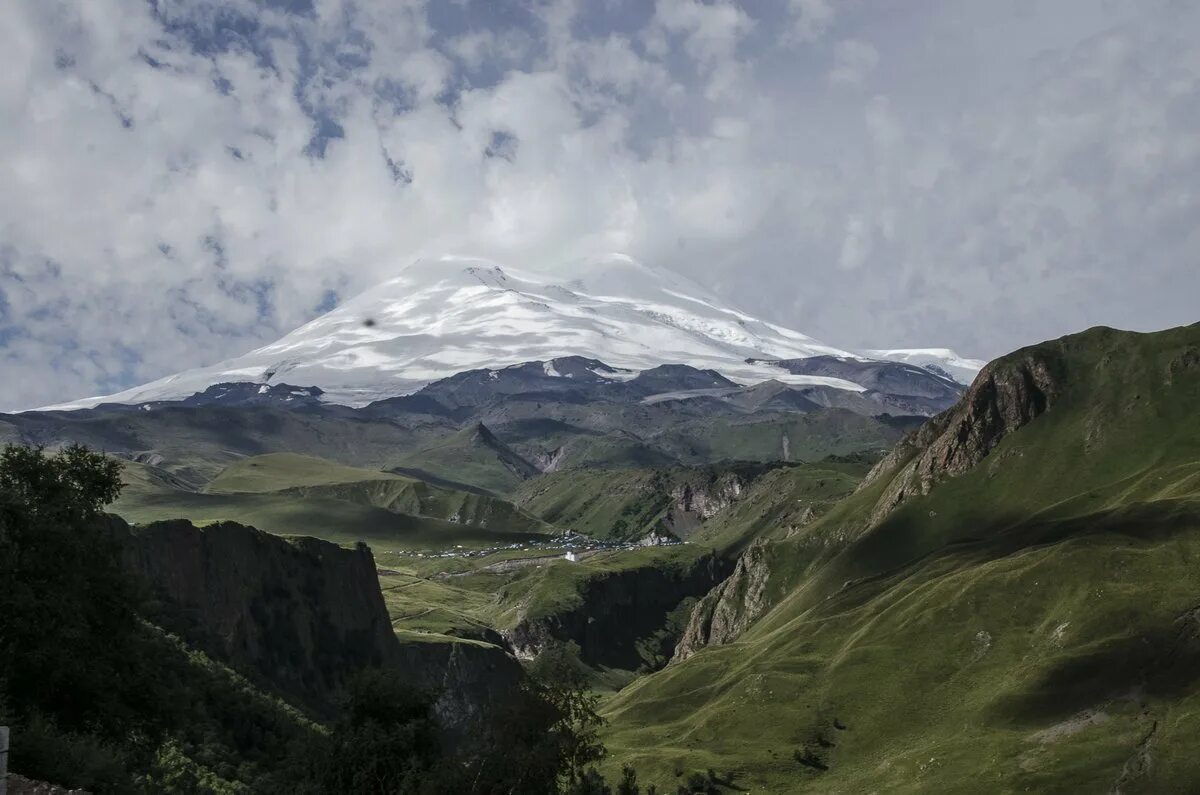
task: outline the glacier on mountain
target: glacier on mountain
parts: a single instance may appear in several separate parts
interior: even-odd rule
[[[796,384],[820,384],[862,392],[863,387],[844,379],[781,374],[778,368],[749,359],[794,359],[821,355],[861,359],[897,359],[913,351],[873,351],[866,355],[831,347],[803,334],[735,310],[697,284],[677,274],[650,267],[624,255],[609,255],[576,264],[562,277],[516,270],[482,259],[446,256],[417,261],[389,281],[374,287],[268,345],[211,366],[189,370],[120,392],[52,406],[46,409],[80,409],[108,402],[127,403],[180,399],[222,382],[283,383],[320,387],[325,401],[353,406],[408,393],[456,373],[575,355],[596,359],[630,374],[666,363],[715,370],[744,385],[774,379]],[[942,358],[932,353],[913,363],[943,365],[955,375],[968,374],[975,363],[948,352]]]

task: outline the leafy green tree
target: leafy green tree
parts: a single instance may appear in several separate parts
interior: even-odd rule
[[[314,782],[319,782],[319,792],[353,792],[368,795],[395,795],[436,791],[438,775],[434,769],[441,757],[436,724],[431,715],[431,699],[406,685],[395,671],[371,670],[362,673],[351,682],[343,715],[333,728],[324,748],[317,755]]]
[[[598,713],[599,697],[590,692],[588,680],[582,664],[578,645],[572,641],[550,645],[536,658],[529,672],[539,696],[551,706],[558,716],[547,738],[557,750],[560,762],[559,775],[562,782],[569,787],[580,783],[590,765],[604,758],[606,751],[599,739],[599,730],[604,722]]]
[[[612,795],[612,789],[600,774],[593,768],[589,768],[582,775],[568,790],[568,795]]]
[[[5,682],[8,707],[18,717],[37,710],[68,730],[95,727],[128,728],[139,703],[140,663],[132,653],[138,631],[135,589],[121,571],[118,546],[101,511],[120,491],[120,464],[76,445],[49,456],[40,448],[8,446],[0,454],[0,582],[6,583],[0,590],[0,681]]]
[[[638,784],[636,770],[628,764],[622,766],[622,775],[617,787],[616,795],[641,795],[641,790]]]
[[[497,711],[479,746],[463,767],[460,786],[447,790],[472,795],[511,793],[546,794],[590,792],[576,788],[595,782],[588,769],[606,753],[597,735],[602,721],[597,713],[598,698],[590,694],[577,644],[569,643],[553,645],[542,652],[530,667],[528,679],[507,705]]]
[[[79,783],[97,787],[119,779],[118,744],[133,736],[145,738],[155,731],[149,669],[142,653],[141,626],[136,615],[137,591],[121,570],[119,546],[102,508],[120,493],[120,463],[76,445],[48,455],[43,448],[9,445],[0,452],[0,622],[0,683],[14,731],[12,764],[29,772],[68,773]]]

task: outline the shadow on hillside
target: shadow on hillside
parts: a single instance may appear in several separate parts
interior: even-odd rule
[[[1125,699],[1140,701],[1146,698],[1174,698],[1186,692],[1200,680],[1200,608],[1194,608],[1167,625],[1136,635],[1108,642],[1093,650],[1066,660],[1046,672],[1022,692],[1001,698],[992,707],[998,719],[1038,725],[1050,720],[1061,719],[1112,700]]]
[[[963,565],[972,565],[1000,559],[1030,549],[1103,534],[1117,535],[1136,542],[1157,542],[1200,527],[1200,500],[1181,498],[1143,502],[1068,518],[1033,517],[988,512],[982,509],[963,511],[954,525],[960,532],[947,533],[945,527],[934,529],[912,513],[893,515],[847,548],[830,571],[846,592],[846,585],[861,585],[888,581],[945,556],[963,557]],[[869,589],[859,594],[858,599],[870,599],[873,592]]]

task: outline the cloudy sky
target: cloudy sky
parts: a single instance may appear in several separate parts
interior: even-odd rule
[[[621,251],[699,279],[743,309],[842,347],[950,346],[979,358],[1095,324],[1151,330],[1200,318],[1200,0],[241,0],[6,0],[0,11],[0,408],[24,407],[106,392],[244,352],[276,337],[425,255],[460,252],[536,269],[607,251]]]

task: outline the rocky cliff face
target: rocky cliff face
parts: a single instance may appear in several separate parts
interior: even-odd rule
[[[218,523],[200,529],[185,521],[162,522],[131,528],[114,518],[124,549],[125,566],[145,582],[154,600],[148,607],[150,618],[259,682],[323,715],[331,714],[339,689],[358,671],[368,667],[389,667],[416,688],[435,695],[434,711],[450,745],[468,740],[479,720],[508,701],[524,675],[519,663],[502,649],[490,644],[434,638],[396,638],[387,613],[371,552],[364,544],[352,550],[312,538],[286,539],[234,523]]]
[[[931,420],[905,439],[874,467],[859,487],[864,488],[879,479],[890,475],[891,479],[870,517],[869,524],[875,524],[910,496],[926,494],[936,482],[968,471],[986,457],[1007,434],[1014,432],[1051,408],[1063,385],[1064,360],[1056,349],[1041,346],[1020,351],[988,364],[955,406]]]
[[[687,625],[675,649],[671,663],[682,661],[706,646],[724,644],[734,640],[768,608],[765,593],[770,572],[767,561],[766,542],[760,541],[751,545],[738,559],[732,574],[708,593],[694,606]]]
[[[648,566],[622,571],[596,573],[580,585],[579,599],[570,609],[548,615],[524,618],[513,628],[501,633],[517,657],[531,659],[551,642],[572,640],[580,646],[581,658],[587,664],[635,671],[645,663],[637,644],[663,630],[669,613],[687,598],[704,595],[729,573],[727,562],[710,553],[701,556],[687,565],[666,567]],[[665,655],[669,659],[672,649],[668,648]]]
[[[414,639],[399,645],[398,669],[419,689],[436,694],[434,713],[443,732],[444,739],[451,747],[468,746],[477,735],[476,728],[491,717],[497,709],[503,709],[520,695],[520,687],[525,675],[520,663],[503,649],[490,644],[472,641],[425,641]]]
[[[707,477],[698,476],[674,483],[669,491],[670,505],[662,524],[675,535],[686,539],[701,523],[731,505],[739,499],[747,483],[744,477],[735,471],[720,474],[710,473]]]
[[[373,557],[365,544],[352,550],[309,537],[288,540],[228,521],[199,528],[186,521],[165,521],[126,530],[123,556],[126,566],[147,584],[154,597],[151,618],[235,667],[322,712],[349,676],[362,668],[397,664],[399,649],[378,584]]]

